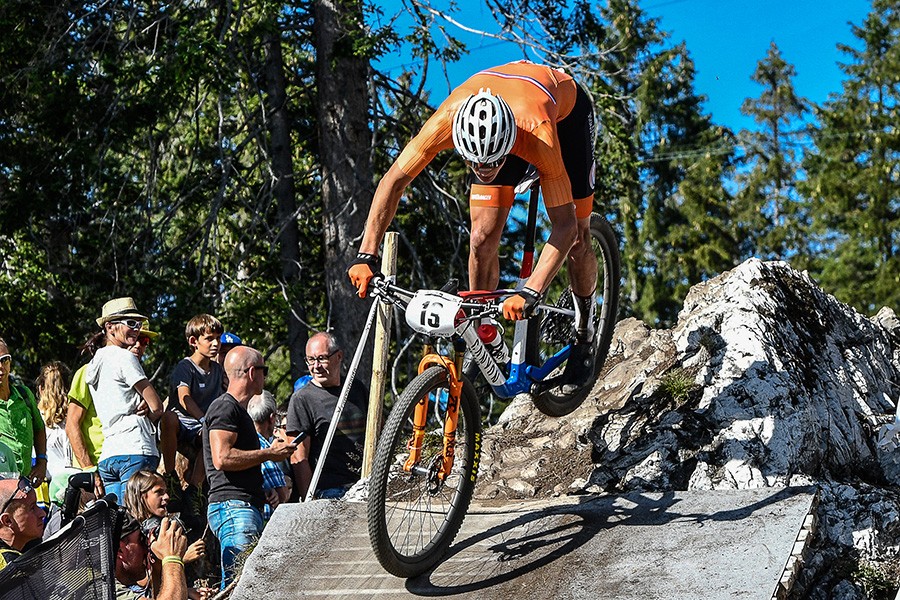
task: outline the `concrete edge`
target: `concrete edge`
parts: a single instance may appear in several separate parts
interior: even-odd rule
[[[789,595],[807,557],[818,524],[816,515],[819,497],[817,492],[811,501],[809,510],[801,526],[790,555],[787,560],[781,577],[772,596],[772,600],[786,600]]]

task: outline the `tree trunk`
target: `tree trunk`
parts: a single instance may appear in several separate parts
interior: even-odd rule
[[[306,316],[299,278],[301,260],[299,244],[299,230],[295,215],[296,205],[289,117],[286,105],[286,86],[280,34],[277,29],[266,34],[267,57],[265,75],[267,88],[272,167],[274,176],[273,191],[278,207],[278,221],[282,228],[279,234],[282,284],[288,295],[290,310],[286,316],[288,328],[288,346],[290,354],[292,381],[301,375],[305,366],[304,358],[308,332],[304,324]]]
[[[316,71],[318,91],[317,106],[322,199],[326,281],[330,305],[329,322],[349,362],[363,328],[370,300],[363,302],[357,297],[346,275],[347,264],[355,257],[374,189],[370,152],[371,136],[368,121],[368,94],[369,65],[366,57],[353,54],[353,40],[364,37],[362,4],[356,0],[316,0],[314,11],[314,31],[316,51]],[[360,366],[360,374],[371,372],[371,345]]]

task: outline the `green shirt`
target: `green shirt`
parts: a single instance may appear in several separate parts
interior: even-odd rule
[[[104,439],[101,422],[98,416],[86,379],[87,364],[75,371],[68,395],[70,402],[74,402],[83,408],[85,412],[80,424],[80,428],[86,449],[94,465],[96,465],[101,453]],[[77,464],[77,458],[73,457],[73,461]]]
[[[34,442],[35,432],[44,429],[44,424],[35,399],[32,393],[27,387],[10,383],[10,398],[5,401],[0,400],[0,441],[10,448],[16,456],[16,465],[20,474],[24,476],[31,472],[32,465],[32,451]]]

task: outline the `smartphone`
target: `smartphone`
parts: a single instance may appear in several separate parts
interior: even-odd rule
[[[296,436],[290,443],[296,445],[303,441],[303,439],[307,436],[307,432],[302,432]]]

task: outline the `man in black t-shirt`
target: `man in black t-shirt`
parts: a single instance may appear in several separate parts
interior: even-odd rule
[[[252,347],[240,346],[231,351],[226,358],[224,367],[229,381],[226,393],[212,402],[207,410],[202,430],[204,460],[209,488],[208,522],[219,541],[221,549],[222,579],[221,589],[226,588],[233,578],[235,558],[258,539],[264,524],[262,511],[265,501],[260,464],[267,460],[278,461],[290,456],[298,447],[284,440],[276,439],[269,448],[261,449],[255,427],[246,409],[249,399],[263,391],[267,370],[262,355]]]
[[[343,355],[333,335],[326,333],[317,333],[310,338],[306,347],[306,360],[312,381],[292,394],[288,410],[286,430],[290,440],[303,431],[308,435],[298,446],[291,459],[297,489],[301,498],[306,498],[314,469],[319,459],[341,391],[341,376],[340,371]],[[351,385],[347,401],[340,417],[316,490],[315,498],[339,499],[360,478],[367,414],[367,390],[357,379]]]

